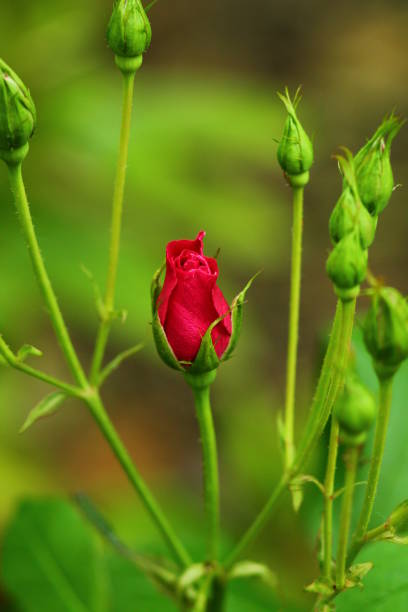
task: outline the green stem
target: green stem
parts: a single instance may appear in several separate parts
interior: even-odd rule
[[[393,376],[384,379],[380,379],[380,393],[379,412],[376,427],[374,445],[368,478],[365,496],[357,527],[353,538],[349,556],[350,563],[355,558],[364,543],[364,537],[367,531],[372,513],[380,475],[384,452],[391,408],[392,400],[392,394]]]
[[[332,582],[332,550],[333,528],[333,500],[335,481],[335,475],[339,442],[339,425],[337,420],[332,415],[328,459],[324,485],[325,494],[324,505],[323,530],[324,553],[323,566],[323,575],[328,581]]]
[[[96,384],[102,364],[110,330],[114,311],[115,294],[120,245],[122,223],[124,194],[129,145],[135,73],[123,73],[124,85],[122,119],[117,170],[114,189],[111,226],[111,233],[107,282],[104,305],[104,315],[101,321],[97,336],[91,368],[90,380],[92,384]]]
[[[340,520],[339,538],[336,567],[336,585],[337,591],[343,590],[345,585],[347,548],[350,528],[351,516],[355,484],[360,448],[358,447],[351,447],[348,450],[345,460],[346,473],[345,478],[345,487],[343,496]]]
[[[9,179],[21,225],[23,230],[24,236],[28,246],[34,269],[38,282],[44,296],[48,309],[49,315],[57,337],[68,364],[76,381],[82,388],[86,388],[88,384],[87,380],[74,348],[61,312],[60,308],[45,267],[35,232],[28,202],[23,181],[21,163],[14,165],[8,164]]]
[[[205,504],[208,527],[208,539],[207,552],[209,561],[217,560],[218,552],[219,528],[219,484],[218,465],[216,439],[210,403],[210,386],[205,387],[192,387],[194,395],[197,418],[199,426],[202,446],[203,462],[203,472]]]
[[[290,470],[285,473],[275,488],[266,504],[225,561],[227,570],[265,526],[276,503],[294,477],[299,474],[315,447],[323,431],[329,417],[339,391],[344,381],[344,362],[350,345],[354,318],[356,299],[345,302],[339,302],[333,324],[329,345],[327,350],[304,437],[302,440]]]
[[[287,355],[286,397],[285,402],[285,469],[289,468],[293,460],[295,452],[294,441],[295,400],[297,358],[299,334],[299,321],[301,278],[302,246],[303,220],[303,200],[304,188],[293,188],[293,224],[292,247],[291,282],[289,317],[288,348]]]
[[[0,337],[0,353],[4,358],[9,366],[30,376],[38,379],[50,385],[58,388],[70,395],[76,397],[83,397],[83,391],[82,389],[69,384],[32,367],[27,365],[24,363],[19,361],[1,336]]]
[[[116,457],[141,499],[144,505],[166,542],[170,550],[180,565],[185,568],[191,564],[191,560],[183,545],[174,532],[162,510],[134,465],[123,443],[111,422],[100,398],[97,394],[87,399],[87,403],[93,416],[101,431]]]

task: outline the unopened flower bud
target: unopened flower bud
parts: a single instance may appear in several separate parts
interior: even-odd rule
[[[335,286],[337,293],[341,299],[347,300],[358,295],[360,285],[364,280],[366,275],[368,260],[368,252],[362,247],[358,230],[356,229],[340,240],[331,253],[327,261],[326,268],[329,277]]]
[[[336,244],[347,235],[357,229],[361,242],[361,246],[365,249],[369,248],[374,240],[378,217],[372,217],[354,194],[350,187],[346,187],[343,191],[336,205],[330,218],[329,227],[330,234],[333,244]]]
[[[0,157],[8,161],[16,150],[19,150],[25,147],[33,134],[36,123],[36,111],[34,103],[28,90],[24,84],[18,76],[4,61],[0,59]]]
[[[388,287],[380,287],[375,290],[370,308],[363,325],[364,339],[367,350],[372,356],[377,374],[381,377],[387,377],[395,373],[403,361],[408,358],[408,304],[405,298],[395,289]]]
[[[344,390],[335,407],[334,413],[340,425],[341,439],[346,445],[359,445],[364,443],[368,432],[376,418],[377,412],[377,405],[374,397],[370,391],[361,383],[355,373],[349,372],[346,378]]]
[[[357,181],[359,193],[363,204],[372,215],[376,216],[384,210],[390,200],[394,187],[393,173],[390,158],[392,142],[402,126],[402,122],[396,117],[392,115],[386,118],[369,141],[366,144],[357,154],[355,158],[355,162]]]
[[[313,146],[309,137],[306,133],[297,116],[296,109],[301,99],[298,89],[292,102],[287,88],[284,95],[278,94],[285,106],[288,112],[288,116],[285,123],[283,135],[278,148],[277,155],[279,163],[289,182],[292,187],[303,187],[309,182],[309,171],[313,163],[314,157]]]
[[[108,44],[117,57],[117,62],[119,67],[130,64],[124,60],[136,60],[135,70],[141,65],[142,57],[150,45],[152,33],[150,23],[141,3],[140,0],[116,0],[108,27],[107,32],[107,38]],[[131,62],[132,67],[135,64]],[[120,58],[124,58],[122,62]]]
[[[408,500],[406,500],[398,505],[396,509],[390,515],[387,522],[390,527],[394,529],[397,535],[401,535],[408,532]]]

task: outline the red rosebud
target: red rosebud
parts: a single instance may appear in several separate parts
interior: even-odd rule
[[[211,324],[221,317],[224,317],[210,332],[215,351],[219,359],[223,356],[230,342],[232,331],[232,325],[230,308],[217,284],[218,274],[218,265],[215,259],[203,255],[203,239],[206,232],[200,232],[195,240],[181,240],[170,242],[166,250],[166,274],[164,284],[156,303],[159,319],[171,349],[179,362],[193,362],[198,354],[203,338]]]

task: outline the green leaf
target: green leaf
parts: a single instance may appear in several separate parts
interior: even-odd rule
[[[114,371],[118,369],[123,362],[124,361],[138,353],[144,346],[143,344],[139,344],[118,354],[104,369],[103,369],[99,376],[99,385],[102,385],[105,381]]]
[[[54,392],[47,396],[42,400],[32,409],[23,425],[20,430],[20,433],[23,433],[37,421],[53,414],[59,409],[61,404],[67,397],[65,393],[59,392]]]
[[[41,357],[43,355],[42,351],[32,345],[26,344],[19,349],[17,354],[16,357],[17,361],[21,363],[25,361],[29,356]]]
[[[315,593],[320,595],[329,596],[333,594],[333,588],[328,585],[328,584],[321,580],[315,580],[315,581],[306,587],[305,588],[306,591],[311,593]]]
[[[100,561],[98,542],[90,529],[84,523],[78,513],[66,501],[51,499],[26,501],[20,505],[14,518],[6,531],[2,549],[1,578],[6,589],[15,600],[22,612],[105,612],[103,601],[105,597],[105,577]]]
[[[231,569],[228,575],[228,580],[252,578],[259,578],[271,587],[276,587],[277,581],[276,576],[266,565],[251,561],[242,561],[235,564]]]
[[[235,349],[239,339],[242,326],[243,316],[243,307],[246,295],[252,284],[257,277],[262,272],[259,272],[252,277],[244,288],[234,299],[231,306],[232,330],[231,338],[228,346],[222,358],[222,361],[229,359]]]

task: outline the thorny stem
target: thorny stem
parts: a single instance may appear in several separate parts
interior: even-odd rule
[[[313,451],[321,435],[329,417],[337,396],[344,382],[344,362],[350,345],[354,318],[356,299],[345,302],[339,302],[333,326],[330,340],[312,407],[306,432],[290,470],[285,472],[273,491],[268,501],[227,558],[225,564],[227,569],[231,566],[244,550],[257,536],[267,523],[276,503],[294,477],[298,475]]]
[[[392,394],[393,376],[380,379],[380,393],[379,412],[377,421],[373,451],[368,478],[365,496],[357,527],[352,542],[348,558],[350,564],[364,544],[364,538],[367,531],[372,513],[380,475],[386,440],[392,401]]]
[[[343,495],[340,519],[339,539],[336,566],[336,588],[338,592],[344,589],[345,584],[346,568],[347,547],[349,535],[351,518],[352,507],[357,469],[360,450],[360,447],[352,447],[347,450],[345,458],[344,457],[346,470],[345,479],[345,487]]]
[[[48,308],[48,312],[57,337],[68,364],[77,383],[84,389],[87,385],[87,379],[77,356],[70,337],[47,272],[43,260],[33,224],[22,176],[22,169],[21,162],[15,165],[8,164],[9,178],[19,218],[32,261],[34,270]]]
[[[216,561],[218,553],[219,527],[219,482],[216,438],[210,403],[210,387],[198,388],[193,388],[197,418],[199,424],[202,447],[203,459],[203,471],[205,504],[208,526],[208,548],[207,552],[209,561]]]
[[[286,387],[285,410],[285,469],[288,470],[293,460],[295,452],[294,439],[295,401],[296,379],[297,360],[299,333],[299,317],[301,282],[302,244],[303,222],[303,200],[304,188],[293,188],[293,223],[292,246],[291,283],[289,315],[288,347],[287,354],[287,368]]]
[[[93,385],[97,384],[99,372],[102,364],[114,313],[115,294],[122,224],[124,194],[129,145],[135,73],[123,73],[124,84],[122,120],[117,169],[113,198],[109,260],[106,291],[102,318],[98,332],[91,367],[90,380]]]
[[[335,480],[335,475],[338,451],[339,439],[339,425],[337,419],[332,416],[328,458],[324,487],[325,494],[324,501],[323,532],[324,553],[323,564],[323,575],[328,581],[332,581],[332,550],[333,528],[333,500]]]
[[[191,563],[190,557],[173,531],[164,514],[135,467],[119,436],[111,423],[100,398],[90,384],[82,368],[74,348],[44,264],[32,220],[22,177],[21,163],[14,165],[8,163],[10,182],[24,235],[32,261],[36,277],[43,294],[54,329],[66,359],[80,388],[76,394],[85,400],[94,418],[139,496],[178,562],[184,568]],[[59,382],[22,364],[16,364],[14,356],[8,346],[4,358],[14,367],[60,387]],[[67,386],[66,390],[74,390],[74,387]],[[7,345],[3,341],[2,348]]]
[[[109,417],[99,396],[96,394],[87,400],[91,413],[120,464],[139,495],[151,517],[158,528],[175,558],[184,569],[191,564],[191,560],[184,547],[176,535],[159,505],[134,465],[123,443],[115,429]]]

